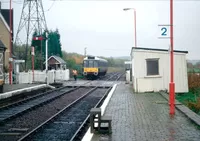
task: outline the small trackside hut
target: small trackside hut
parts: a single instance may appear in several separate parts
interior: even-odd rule
[[[67,63],[60,57],[55,55],[53,55],[49,57],[48,60],[48,69],[50,70],[54,69],[55,70],[61,69],[59,70],[65,70],[66,68]],[[42,63],[45,64],[45,63],[46,62]],[[45,69],[45,66],[44,67]]]
[[[165,91],[169,92],[170,72],[170,54],[169,50],[164,49],[144,48],[137,47],[133,47],[131,52],[131,56],[133,72],[132,77],[133,83],[133,87],[136,92],[157,92],[161,90],[165,90]],[[175,92],[178,93],[183,93],[188,92],[188,85],[187,68],[186,53],[187,55],[188,51],[182,51],[174,50],[174,72]]]

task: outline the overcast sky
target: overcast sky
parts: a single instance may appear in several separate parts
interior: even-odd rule
[[[104,56],[108,57],[113,56],[113,57],[120,56],[129,56],[131,51],[131,47],[134,46],[134,15],[133,11],[123,11],[123,8],[131,7],[136,9],[137,13],[137,47],[156,48],[168,49],[170,44],[169,39],[158,39],[161,35],[159,24],[169,24],[169,1],[163,0],[158,1],[154,0],[122,1],[87,1],[83,0],[77,1],[78,0],[68,1],[58,1],[44,0],[43,3],[48,29],[59,29],[61,36],[62,49],[68,52],[76,52],[84,55],[84,47],[87,47],[87,53],[93,55]],[[200,10],[200,2],[195,0],[181,0],[174,2],[174,49],[179,50],[185,50],[190,51],[186,58],[191,59],[200,59],[199,51],[200,53],[200,20],[199,16]],[[15,34],[18,27],[23,4],[23,0],[14,0],[13,6],[14,10],[14,22]],[[0,0],[3,1],[2,8],[9,8],[8,1],[10,0]]]

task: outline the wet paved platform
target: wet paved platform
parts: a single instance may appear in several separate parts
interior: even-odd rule
[[[112,134],[108,135],[99,135],[95,134],[92,138],[92,141],[181,141],[200,141],[200,130],[181,112],[176,109],[174,118],[170,118],[169,114],[169,110],[168,101],[162,96],[158,93],[142,93],[138,94],[134,93],[130,85],[125,84],[121,83],[123,84],[118,85],[109,102],[104,115],[112,116]]]

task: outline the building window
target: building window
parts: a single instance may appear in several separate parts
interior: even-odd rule
[[[147,76],[152,75],[159,75],[159,59],[146,59],[147,69]]]

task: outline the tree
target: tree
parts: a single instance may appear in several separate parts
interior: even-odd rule
[[[195,68],[200,68],[200,62],[198,62],[195,64]]]
[[[32,40],[32,44],[31,45],[35,47],[35,69],[39,69],[39,68],[43,69],[43,62],[45,61],[46,55],[45,57],[46,53],[46,32],[44,31],[41,36],[37,30],[33,33],[32,37],[34,38],[35,37],[42,36],[43,38],[43,40],[42,41],[38,40]],[[61,44],[60,39],[60,35],[58,29],[57,29],[54,31],[50,30],[48,33],[48,57],[53,56],[51,55],[56,55],[62,57]]]
[[[189,68],[193,68],[193,64],[189,62],[187,62],[187,67]]]
[[[58,29],[55,30],[57,31],[50,31],[48,37],[49,38],[48,43],[48,56],[55,55],[62,57],[62,52],[61,48],[60,35]],[[43,51],[46,52],[46,50]]]
[[[26,45],[24,44],[22,45],[13,45],[15,46],[17,51],[16,50],[15,54],[19,59],[25,60],[25,54],[24,54],[26,49]],[[30,55],[31,49],[29,44],[27,58],[27,70],[30,69],[31,69],[31,53]],[[20,71],[23,71],[25,68],[24,64],[25,65],[24,63],[20,63]]]

